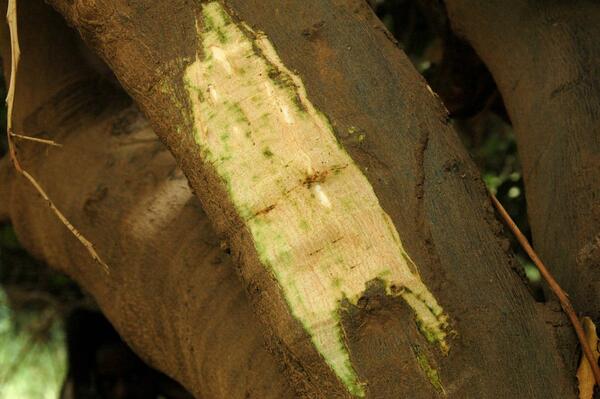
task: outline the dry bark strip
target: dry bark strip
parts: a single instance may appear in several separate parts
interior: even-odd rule
[[[564,3],[559,1],[527,2],[518,0],[477,2],[457,0],[446,0],[448,12],[454,30],[469,41],[487,65],[495,79],[502,95],[516,132],[525,181],[529,220],[531,225],[534,247],[571,298],[577,310],[598,322],[600,318],[600,78],[599,72],[600,66],[600,3],[591,1]]]
[[[382,209],[388,214],[408,254],[418,266],[424,283],[443,307],[457,336],[447,340],[451,348],[446,356],[426,339],[415,324],[414,313],[402,300],[385,295],[385,286],[374,284],[357,302],[340,313],[351,365],[367,397],[568,397],[574,395],[572,382],[555,349],[553,335],[511,269],[513,261],[499,232],[482,184],[447,120],[444,110],[400,51],[389,41],[376,20],[360,4],[314,0],[284,4],[266,9],[254,1],[229,2],[236,15],[255,31],[264,31],[286,70],[297,72],[308,93],[305,100],[329,118],[338,140],[369,183]],[[194,106],[184,79],[189,68],[202,54],[203,29],[207,28],[198,3],[137,1],[57,2],[52,2],[102,57],[148,116],[158,134],[174,154],[220,235],[227,237],[254,307],[268,327],[271,345],[286,366],[285,372],[300,397],[348,397],[351,393],[319,353],[305,329],[291,316],[284,294],[262,264],[248,232],[215,167],[202,157],[194,138]],[[162,209],[172,209],[169,202],[147,208],[137,193],[138,206],[118,217],[127,232],[139,241],[116,243],[113,236],[96,237],[85,231],[112,261],[131,252],[145,254],[134,262],[119,262],[123,275],[103,278],[68,261],[74,248],[38,249],[51,263],[73,265],[69,270],[105,304],[105,310],[138,351],[157,362],[168,359],[162,368],[197,393],[212,397],[242,397],[230,378],[218,381],[233,391],[201,391],[220,384],[200,379],[192,366],[201,355],[210,360],[203,367],[240,372],[236,357],[227,357],[223,345],[207,354],[191,345],[182,332],[206,335],[205,347],[222,336],[208,328],[199,329],[198,312],[184,312],[177,304],[200,307],[201,280],[188,279],[203,259],[164,265],[156,260],[157,248],[165,248],[164,260],[185,241],[195,248],[200,242],[165,216]],[[225,318],[243,310],[242,303],[229,302],[227,293],[214,292],[213,310]],[[109,197],[101,186],[92,195],[72,197],[73,208],[91,211]],[[155,213],[163,228],[154,244],[144,242],[154,223],[144,223],[146,212]],[[141,304],[153,295],[165,304],[158,320]],[[19,232],[34,247],[43,237],[30,235],[33,222],[20,225]],[[116,204],[94,223],[114,228],[113,213],[121,210]],[[155,323],[145,331],[134,324],[139,313]],[[142,180],[133,180],[140,191],[157,177],[150,173]],[[12,206],[21,206],[21,214],[42,210],[12,201]],[[239,336],[239,326],[231,325],[220,334]],[[86,174],[82,179],[90,184],[99,180],[99,172]],[[64,132],[75,125],[55,123],[51,129]],[[322,177],[318,175],[308,182],[312,188]],[[230,362],[221,369],[222,355]],[[153,264],[155,273],[145,271]]]

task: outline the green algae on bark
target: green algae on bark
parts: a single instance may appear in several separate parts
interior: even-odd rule
[[[337,140],[329,122],[309,101],[302,81],[283,64],[266,36],[232,20],[225,9],[216,1],[202,5],[202,16],[198,24],[200,55],[186,70],[185,81],[192,107],[196,141],[205,161],[211,165],[227,186],[231,201],[251,235],[261,263],[270,271],[278,283],[292,315],[300,321],[317,350],[352,395],[365,396],[365,389],[352,365],[339,318],[340,302],[344,299],[355,305],[363,294],[368,283],[376,279],[381,280],[388,295],[401,296],[414,311],[418,326],[428,341],[437,343],[444,353],[448,348],[446,338],[447,317],[419,276],[416,267],[404,249],[396,228],[381,206],[369,182]]]

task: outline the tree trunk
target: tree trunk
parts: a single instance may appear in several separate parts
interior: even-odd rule
[[[58,148],[27,142],[19,142],[19,156],[25,167],[47,190],[50,196],[78,229],[99,248],[104,259],[110,266],[110,275],[106,275],[75,238],[57,219],[27,181],[10,168],[8,158],[3,158],[0,176],[0,219],[10,217],[22,242],[31,253],[70,275],[92,294],[105,314],[128,343],[148,362],[178,380],[198,398],[281,398],[293,395],[275,359],[265,348],[261,328],[251,311],[242,286],[229,259],[220,249],[216,236],[173,159],[131,101],[94,72],[82,58],[80,41],[53,10],[41,2],[20,2],[22,59],[17,90],[17,125],[28,133],[49,135],[63,146]],[[2,53],[5,66],[10,65],[6,27],[2,24]]]
[[[53,4],[106,62],[148,118],[158,136],[167,144],[217,230],[214,234],[193,202],[165,153],[153,143],[139,143],[148,137],[135,111],[124,110],[113,97],[105,108],[97,90],[80,90],[89,77],[74,45],[63,44],[64,31],[45,36],[38,27],[49,25],[30,16],[38,5],[22,2],[20,20],[23,61],[17,88],[18,128],[27,135],[46,130],[65,147],[45,150],[23,142],[20,153],[28,167],[110,264],[112,273],[106,277],[42,204],[21,199],[33,195],[16,176],[8,174],[11,217],[23,242],[36,254],[69,273],[93,293],[112,322],[139,353],[201,397],[402,397],[555,398],[574,397],[572,363],[565,365],[555,344],[555,332],[541,306],[535,304],[513,270],[517,266],[499,224],[495,219],[476,169],[462,148],[443,107],[363,3],[321,0],[287,1],[267,9],[261,1],[228,1],[229,9],[216,2],[109,0],[92,2],[52,0]],[[227,240],[242,281],[234,280],[227,260],[215,267],[217,235]],[[32,85],[41,70],[53,72],[55,79]],[[38,57],[37,46],[48,46],[51,39],[62,45]],[[3,51],[5,66],[9,48],[3,31]],[[270,351],[261,346],[263,333]],[[73,110],[73,101],[84,104]]]
[[[526,2],[517,0],[476,2],[457,0],[446,0],[449,15],[455,31],[469,40],[488,67],[496,80],[517,134],[519,154],[523,167],[529,218],[535,247],[563,287],[570,295],[576,309],[600,322],[600,79],[598,72],[600,65],[600,3],[585,1],[568,4],[556,1]]]

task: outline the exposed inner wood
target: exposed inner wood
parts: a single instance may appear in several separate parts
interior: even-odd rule
[[[445,342],[447,318],[439,304],[420,278],[416,266],[405,251],[395,226],[382,208],[369,182],[355,163],[337,141],[329,122],[309,101],[300,78],[285,67],[265,35],[234,23],[218,2],[203,5],[202,20],[198,29],[202,47],[199,58],[188,67],[185,77],[193,110],[196,141],[205,160],[211,163],[227,187],[230,198],[251,234],[261,262],[270,270],[280,286],[293,316],[301,322],[316,348],[351,393],[363,397],[364,391],[352,366],[339,320],[339,306],[344,299],[355,305],[371,282],[380,279],[389,295],[401,296],[413,310],[421,331],[430,342],[437,342],[444,353],[449,348]]]

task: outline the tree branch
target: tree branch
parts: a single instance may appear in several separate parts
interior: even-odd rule
[[[149,118],[159,136],[169,146],[220,234],[228,239],[254,309],[265,323],[269,342],[295,391],[302,397],[346,397],[363,393],[368,397],[399,397],[430,398],[444,392],[451,397],[516,397],[526,392],[533,397],[562,398],[573,394],[572,380],[558,360],[553,338],[529,296],[510,269],[511,255],[504,251],[479,175],[449,124],[442,104],[427,88],[406,57],[388,39],[375,17],[357,1],[346,4],[328,0],[292,1],[272,9],[257,1],[230,1],[233,26],[206,17],[196,3],[135,0],[129,2],[73,3],[56,0],[52,2],[105,60]],[[402,286],[384,286],[390,277],[368,280],[365,294],[343,301],[336,327],[344,332],[341,342],[355,374],[347,378],[319,350],[314,333],[295,319],[299,306],[289,304],[279,283],[258,253],[253,234],[235,201],[238,190],[228,191],[217,165],[226,159],[210,159],[196,141],[209,121],[205,102],[223,100],[242,103],[227,86],[228,62],[232,72],[236,67],[235,51],[220,40],[238,32],[240,42],[258,64],[275,66],[262,77],[280,100],[281,125],[269,125],[310,149],[309,159],[320,153],[327,166],[335,154],[357,166],[341,169],[339,194],[322,180],[336,175],[335,168],[317,169],[297,181],[298,190],[312,190],[321,207],[334,204],[347,193],[358,192],[382,210],[366,232],[384,220],[389,222],[381,236],[397,237],[408,256],[391,256],[392,273],[402,273]],[[54,264],[63,264],[105,304],[103,308],[137,350],[153,362],[164,361],[161,367],[198,395],[203,387],[213,387],[206,397],[238,397],[243,391],[228,377],[218,388],[197,374],[197,356],[206,356],[205,368],[218,363],[229,377],[240,364],[234,355],[221,359],[223,347],[193,334],[209,334],[214,325],[201,318],[195,306],[211,308],[223,317],[242,311],[252,320],[252,311],[240,309],[242,301],[213,291],[214,299],[203,304],[204,281],[196,276],[195,257],[182,264],[169,264],[171,250],[159,257],[170,267],[157,266],[156,247],[175,248],[183,242],[195,247],[200,240],[162,215],[179,212],[168,203],[147,204],[143,187],[126,218],[117,200],[109,209],[98,206],[112,197],[103,187],[93,185],[101,172],[89,173],[79,184],[91,193],[73,198],[73,206],[98,226],[111,221],[124,228],[136,242],[115,240],[113,233],[97,237],[99,248],[124,258],[114,269],[111,282],[70,262],[64,248],[44,254]],[[229,324],[219,332],[235,343],[236,353],[248,354],[239,326]],[[303,123],[308,120],[318,125],[317,134],[326,134],[309,147],[314,129],[301,139],[289,121]],[[143,301],[159,306],[150,329],[143,331],[131,321],[148,311]],[[204,61],[209,50],[221,73],[200,80]],[[146,211],[157,220],[161,241],[147,241]],[[429,137],[423,171],[417,171],[415,156],[424,133]],[[250,177],[265,160],[253,159],[244,168],[237,168],[235,179]],[[433,327],[443,327],[444,315],[448,315],[451,329],[458,334],[443,337]],[[319,238],[311,228],[305,235],[323,244],[336,245],[338,236]],[[271,144],[257,125],[250,124],[259,144]],[[384,250],[373,254],[376,260],[400,246],[387,241]],[[431,311],[436,317],[419,327],[414,319]],[[361,243],[371,238],[358,229],[346,230]],[[262,155],[269,158],[269,150],[280,159],[285,152],[259,146]],[[242,159],[245,153],[232,141],[232,159]],[[240,123],[220,107],[222,123]],[[320,29],[308,38],[301,33],[319,21]],[[281,232],[302,224],[291,216]],[[136,181],[142,187],[155,181],[155,174]],[[180,356],[156,351],[156,341]],[[414,197],[414,186],[423,181],[422,198]],[[427,237],[434,241],[437,257],[428,252]],[[415,221],[414,210],[423,205],[423,220]],[[129,262],[128,253],[142,253],[141,261]],[[278,96],[287,89],[296,90],[298,97]],[[283,379],[283,375],[259,375],[270,380]],[[339,216],[340,223],[352,223],[347,214]],[[449,346],[448,356],[443,354],[442,337]],[[271,255],[276,240],[265,242]],[[30,234],[27,242],[46,241]],[[327,152],[324,143],[338,143]],[[367,247],[355,257],[365,259]],[[206,83],[206,91],[192,90]],[[431,297],[444,309],[441,314]],[[27,238],[26,225],[19,229]],[[298,241],[289,246],[302,249]],[[78,157],[68,161],[75,167]],[[354,266],[344,259],[343,267]],[[193,336],[200,346],[190,344]],[[310,116],[302,120],[302,110]],[[267,209],[273,202],[256,209]]]

